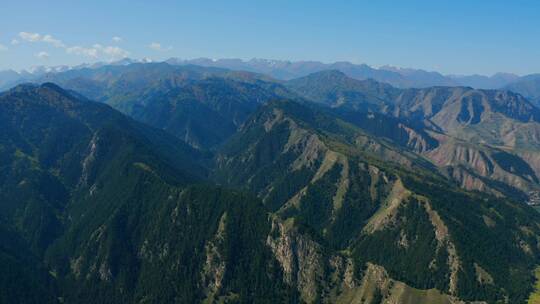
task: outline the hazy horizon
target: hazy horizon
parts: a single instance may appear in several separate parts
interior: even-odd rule
[[[40,68],[48,68],[52,69],[56,68],[65,67],[73,68],[99,66],[113,64],[127,60],[139,63],[157,63],[166,62],[170,60],[194,61],[199,60],[212,60],[216,61],[225,60],[240,60],[245,63],[256,60],[261,60],[285,62],[295,63],[310,62],[316,62],[330,65],[330,64],[346,62],[356,65],[366,65],[372,68],[382,70],[400,69],[405,70],[421,70],[427,72],[435,72],[447,77],[466,77],[473,76],[492,77],[503,74],[519,76],[521,77],[539,73],[534,72],[529,74],[520,74],[509,72],[501,71],[490,74],[474,73],[469,74],[457,73],[451,73],[447,74],[437,70],[432,70],[415,67],[408,67],[391,65],[387,64],[378,66],[363,62],[353,62],[344,60],[340,61],[299,60],[295,60],[268,58],[259,58],[255,57],[249,58],[220,58],[198,57],[187,58],[173,57],[155,60],[148,57],[139,58],[125,57],[114,60],[102,61],[96,61],[80,62],[72,65],[68,64],[49,65],[47,64],[38,64],[24,68],[18,69],[6,68],[8,69],[0,69],[0,71],[5,71],[12,70],[18,73],[28,72],[32,72]]]
[[[393,3],[389,1],[355,3],[310,1],[260,3],[254,4],[247,1],[226,2],[210,1],[204,3],[164,1],[157,3],[118,1],[111,3],[100,1],[89,3],[58,1],[51,3],[28,1],[3,4],[0,22],[0,70],[19,70],[37,66],[74,65],[131,58],[149,58],[157,62],[173,57],[185,59],[196,58],[236,58],[247,60],[254,58],[296,61],[319,61],[327,63],[341,61],[380,67],[386,65],[440,72],[445,75],[491,75],[502,72],[523,75],[540,72],[540,63],[537,59],[540,42],[534,38],[540,36],[540,21],[535,14],[540,8],[540,4],[529,0],[509,3],[505,1],[454,1],[450,3],[436,3],[419,0],[405,3]]]

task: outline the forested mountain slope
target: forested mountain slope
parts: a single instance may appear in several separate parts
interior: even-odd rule
[[[328,250],[325,255],[317,255],[317,265],[330,265],[333,260],[344,260],[353,265],[355,279],[334,300],[339,301],[347,294],[352,297],[367,297],[361,280],[383,266],[385,275],[419,289],[435,289],[447,295],[447,301],[465,300],[502,301],[506,295],[516,302],[526,299],[529,289],[522,288],[530,270],[537,258],[537,246],[538,214],[524,204],[481,194],[464,192],[440,175],[429,173],[429,163],[392,145],[370,136],[354,126],[289,100],[269,104],[252,117],[219,154],[217,177],[221,182],[257,193],[269,209],[274,211],[276,235],[270,240],[275,252],[283,254],[295,233],[302,230],[313,243]],[[309,276],[316,277],[331,275],[331,269],[304,273],[301,268],[291,268],[299,252],[286,254],[278,259],[292,278]],[[314,286],[304,286],[302,281],[290,280],[300,288],[304,299],[315,299],[314,290],[324,290],[332,296],[334,283],[324,280]],[[391,288],[371,285],[388,299],[397,296]]]
[[[264,243],[270,227],[266,212],[255,197],[200,184],[206,176],[205,156],[164,132],[137,123],[105,105],[81,99],[52,84],[38,86],[26,85],[17,87],[0,96],[0,117],[3,131],[0,140],[1,171],[0,196],[1,206],[0,231],[2,239],[0,253],[3,269],[0,275],[0,297],[3,301],[23,303],[65,303],[192,302],[222,297],[251,302],[256,299],[272,302],[293,298],[288,289],[270,282],[279,281],[280,273]]]

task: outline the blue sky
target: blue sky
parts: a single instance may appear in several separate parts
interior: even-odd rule
[[[376,66],[387,65],[419,68],[457,74],[508,72],[523,74],[540,72],[540,1],[525,0],[489,1],[436,0],[323,1],[280,0],[270,1],[104,1],[52,0],[48,1],[8,0],[0,8],[0,69],[21,69],[36,65],[54,65],[113,60],[126,56],[159,60],[171,57],[190,58],[202,57],[219,58],[259,58],[295,60],[348,61]]]

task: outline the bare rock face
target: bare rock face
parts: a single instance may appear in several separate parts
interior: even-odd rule
[[[457,295],[458,289],[458,273],[461,267],[460,259],[457,253],[457,250],[453,242],[451,241],[449,233],[448,228],[437,212],[431,207],[430,203],[426,200],[422,200],[423,205],[435,230],[435,235],[437,242],[437,249],[446,248],[448,257],[447,261],[450,272],[449,281],[449,290],[448,290],[451,295]]]
[[[269,236],[267,240],[268,245],[281,265],[284,275],[284,281],[288,284],[297,288],[303,300],[309,303],[315,302],[319,297],[321,285],[324,278],[324,263],[320,246],[309,238],[301,235],[293,227],[287,227],[287,224],[292,225],[293,223],[285,223],[273,222],[272,227],[272,234],[278,234],[275,238]]]
[[[532,150],[528,150],[523,151],[518,151],[517,154],[524,160],[529,164],[534,171],[536,175],[536,176],[540,176],[540,154],[538,151]]]
[[[344,74],[335,71],[317,73],[289,82],[290,88],[307,97],[335,108],[341,117],[373,135],[389,139],[393,142],[414,152],[425,156],[443,171],[451,169],[447,176],[453,179],[465,189],[484,191],[500,196],[507,192],[515,197],[515,189],[505,190],[500,188],[516,188],[523,198],[527,192],[540,189],[540,184],[536,178],[540,171],[536,155],[540,155],[540,110],[521,95],[505,90],[483,90],[466,87],[435,87],[415,89],[399,89],[379,84],[374,81],[361,81],[349,78]],[[500,164],[490,156],[498,150],[510,151],[529,165],[535,174],[520,174],[511,168]],[[359,145],[383,158],[396,160],[396,157],[372,141],[358,139]]]
[[[80,179],[79,180],[79,186],[88,186],[90,172],[90,168],[95,160],[98,152],[98,146],[99,136],[96,132],[92,137],[87,149],[88,153],[87,154],[81,163],[82,170]]]
[[[421,134],[420,134],[415,130],[403,124],[399,124],[400,129],[404,131],[407,135],[407,141],[406,146],[413,151],[420,153],[426,152],[432,148],[430,143],[428,143],[425,137]]]
[[[308,303],[406,303],[410,304],[423,303],[465,303],[450,294],[446,294],[436,289],[423,290],[417,289],[397,280],[392,279],[383,266],[367,263],[360,278],[355,275],[355,266],[353,260],[345,254],[335,253],[329,253],[309,235],[301,232],[292,219],[282,220],[276,218],[272,219],[272,228],[266,242],[282,269],[284,282],[297,290],[302,301]],[[450,267],[450,293],[456,293],[457,283],[457,272],[461,265],[454,246],[450,240],[447,228],[437,213],[430,207],[429,203],[423,202],[424,207],[429,216],[436,233],[436,238],[442,250],[448,250],[448,263]],[[489,283],[490,275],[481,269],[478,275],[485,282]]]
[[[281,267],[283,272],[285,282],[289,285],[297,289],[302,300],[307,303],[328,302],[343,290],[356,287],[357,282],[354,276],[354,266],[351,259],[337,254],[329,255],[325,253],[321,245],[314,241],[309,235],[300,233],[292,218],[284,222],[278,219],[274,219],[272,223],[272,229],[270,234],[267,239],[267,243]]]
[[[496,183],[504,184],[515,188],[524,193],[536,190],[540,187],[538,176],[540,160],[538,153],[521,151],[516,153],[508,150],[487,145],[473,143],[440,134],[434,135],[441,144],[436,148],[422,153],[435,164],[441,171],[454,180],[464,189],[488,192],[497,196],[505,195],[503,189],[496,187]]]
[[[222,286],[227,264],[221,251],[226,238],[227,213],[224,213],[221,218],[216,233],[212,239],[208,241],[205,247],[206,259],[205,263],[204,263],[201,275],[201,285],[207,300],[210,304],[215,296],[219,291]]]
[[[402,282],[392,279],[388,274],[384,267],[372,263],[368,263],[365,272],[364,276],[356,288],[347,290],[336,299],[335,303],[394,303],[407,304],[430,303],[459,304],[466,303],[449,295],[442,293],[436,289],[420,290],[412,287]],[[474,302],[479,304],[485,302]]]

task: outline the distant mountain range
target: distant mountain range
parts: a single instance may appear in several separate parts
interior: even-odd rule
[[[436,72],[430,72],[419,69],[408,69],[385,66],[376,69],[365,64],[355,64],[347,62],[324,63],[316,61],[290,61],[259,59],[253,59],[246,61],[239,59],[219,59],[215,60],[206,58],[187,60],[172,58],[165,62],[178,65],[187,65],[191,64],[203,66],[224,68],[236,70],[242,70],[269,75],[278,79],[285,80],[301,77],[317,72],[327,70],[338,70],[350,77],[361,80],[371,79],[390,84],[395,87],[402,88],[422,88],[436,86],[466,86],[478,89],[509,89],[521,94],[540,105],[540,85],[540,75],[536,74],[524,76],[506,73],[498,73],[492,76],[474,75],[446,75]]]
[[[506,73],[497,73],[492,76],[474,75],[445,75],[433,71],[429,72],[421,69],[401,68],[386,66],[375,68],[365,64],[355,64],[347,62],[324,63],[317,61],[294,61],[259,59],[244,60],[238,59],[218,59],[200,58],[187,60],[175,58],[170,58],[164,62],[174,65],[196,65],[208,67],[214,67],[240,71],[246,71],[264,74],[280,80],[287,80],[326,70],[338,70],[353,78],[361,80],[371,79],[390,84],[395,87],[402,88],[422,88],[436,86],[466,86],[478,89],[508,89],[521,94],[536,104],[540,104],[540,74],[534,74],[522,76]],[[5,89],[17,84],[34,79],[48,73],[62,72],[70,69],[97,68],[107,65],[125,65],[133,63],[145,63],[151,61],[147,59],[137,60],[127,58],[111,63],[105,63],[85,64],[73,67],[64,66],[52,67],[34,67],[28,71],[16,72],[11,70],[5,71],[0,71],[0,90]]]
[[[92,69],[107,66],[126,65],[139,62],[141,63],[150,62],[147,59],[137,60],[126,58],[118,61],[109,63],[105,62],[99,62],[92,64],[82,64],[74,66],[63,65],[57,66],[34,66],[26,70],[22,70],[18,72],[13,70],[6,70],[0,71],[0,91],[5,90],[18,84],[26,82],[30,82],[37,78],[47,74],[58,73],[73,70],[85,69],[89,68]]]
[[[519,93],[528,98],[537,105],[540,105],[540,74],[534,74],[530,75],[524,76],[517,81],[511,83],[505,86],[505,89],[511,90]]]

